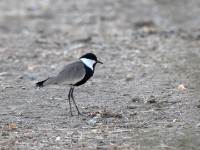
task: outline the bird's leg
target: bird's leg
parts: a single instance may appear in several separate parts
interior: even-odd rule
[[[74,89],[74,87],[72,87],[71,96],[71,97],[76,108],[78,112],[78,115],[81,115],[81,113],[78,108],[74,99],[73,93]]]
[[[71,87],[68,95],[69,104],[70,108],[70,112],[71,116],[73,116],[72,112],[71,103],[70,97],[71,95],[72,89]]]

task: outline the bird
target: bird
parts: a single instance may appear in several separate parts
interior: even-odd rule
[[[81,115],[81,112],[80,112],[76,103],[73,96],[74,88],[75,87],[82,85],[88,81],[93,75],[95,70],[96,63],[103,64],[102,62],[98,60],[95,54],[91,53],[87,53],[85,54],[79,58],[79,60],[74,62],[67,65],[59,72],[56,75],[48,77],[47,79],[41,81],[36,83],[36,87],[40,87],[39,88],[49,85],[58,85],[62,83],[63,83],[67,84],[70,88],[68,95],[68,99],[69,103],[70,111],[71,116],[73,116],[72,112],[71,99],[74,104],[78,113],[78,115]]]

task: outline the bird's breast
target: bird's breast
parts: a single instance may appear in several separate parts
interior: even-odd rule
[[[86,72],[86,73],[83,79],[75,84],[73,85],[75,86],[79,86],[83,84],[89,80],[93,75],[94,71],[93,73],[93,70],[85,65],[84,65]]]

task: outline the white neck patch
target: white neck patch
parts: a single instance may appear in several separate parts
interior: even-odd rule
[[[93,71],[93,66],[96,62],[97,61],[85,58],[81,58],[80,60],[88,67],[92,69]]]

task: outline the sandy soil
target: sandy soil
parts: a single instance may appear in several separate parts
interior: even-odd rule
[[[194,150],[200,148],[200,56],[200,0],[124,0],[101,0],[97,1],[91,0],[64,1],[44,0],[38,1],[14,0],[1,0],[0,5],[0,125],[0,149],[108,149],[163,150]],[[75,99],[83,115],[79,117],[73,107],[74,116],[70,118],[67,96],[69,88],[64,86],[51,86],[38,89],[34,88],[36,82],[55,73],[68,63],[75,61],[83,54],[88,52],[94,52],[105,65],[97,65],[95,74],[89,83],[75,89]],[[177,89],[181,83],[187,88],[183,92]]]

